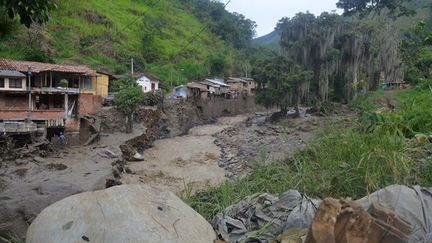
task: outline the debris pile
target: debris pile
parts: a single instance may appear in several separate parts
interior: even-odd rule
[[[358,204],[350,200],[338,200],[331,198],[327,198],[322,201],[319,209],[309,230],[305,243],[343,243],[356,242],[363,243],[403,243],[407,241],[412,231],[411,225],[391,210],[377,203],[372,203],[367,212]]]
[[[311,199],[295,190],[290,190],[278,197],[266,194],[250,196],[236,204],[229,207],[219,214],[213,219],[212,224],[221,239],[227,242],[268,242],[283,233],[285,229],[296,228],[296,229],[307,228],[312,222],[313,217],[319,205],[319,201]]]
[[[393,185],[378,191],[366,197],[356,201],[348,199],[339,199],[327,198],[322,201],[314,200],[293,190],[288,191],[279,197],[275,197],[269,194],[255,195],[247,198],[227,208],[213,219],[212,224],[222,242],[244,242],[309,243],[373,243],[432,242],[432,188],[421,188],[417,186],[410,187],[397,185]]]
[[[120,147],[124,159],[128,161],[142,161],[143,159],[142,155],[145,149],[147,149],[153,146],[153,142],[158,138],[160,117],[161,117],[159,110],[145,109],[139,112],[140,117],[139,118],[142,122],[146,129],[145,133],[139,136],[134,138],[127,141],[122,145]]]
[[[125,160],[123,160],[119,159],[121,160],[116,160],[116,161],[112,163],[112,171],[113,177],[106,179],[105,188],[108,188],[114,186],[121,185],[122,183],[120,180],[122,174],[126,173],[129,174],[134,174],[134,173],[130,167],[128,166],[128,162]]]
[[[16,153],[15,153],[13,140],[8,136],[4,135],[0,135],[0,161],[3,160],[12,160],[16,158]]]
[[[14,142],[12,138],[6,135],[0,135],[0,161],[9,161],[18,160],[19,164],[21,159],[27,158],[46,157],[54,151],[50,142],[46,140],[39,142],[31,144],[27,144],[21,147],[16,147]]]
[[[298,149],[304,146],[312,137],[319,124],[325,124],[326,117],[307,117],[299,119],[288,119],[284,120],[279,123],[271,123],[269,114],[257,112],[244,123],[231,127],[227,128],[215,135],[215,144],[220,147],[222,153],[221,160],[219,165],[227,170],[229,178],[235,177],[239,177],[251,171],[251,168],[257,165],[264,165],[290,157]]]

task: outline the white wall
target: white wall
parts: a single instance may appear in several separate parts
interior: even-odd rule
[[[24,77],[22,80],[22,87],[20,88],[9,88],[9,78],[3,78],[4,80],[4,87],[0,87],[0,90],[4,90],[17,91],[25,91],[27,89],[26,84],[26,80]],[[14,79],[21,79],[19,78],[11,78]],[[0,78],[2,78],[1,76]]]
[[[152,91],[151,88],[153,82],[155,85],[155,90],[159,90],[159,82],[154,82],[147,78],[147,77],[144,76],[140,78],[135,82],[140,86],[141,86],[144,93],[150,92]]]

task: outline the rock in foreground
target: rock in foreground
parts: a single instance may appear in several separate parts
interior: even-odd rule
[[[27,243],[86,242],[168,242],[200,242],[213,242],[216,237],[212,228],[204,218],[184,203],[171,192],[162,192],[152,187],[133,185],[114,187],[100,191],[83,193],[66,198],[44,209],[31,225],[27,233]]]

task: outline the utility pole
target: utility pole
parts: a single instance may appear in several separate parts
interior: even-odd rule
[[[133,77],[134,73],[134,58],[131,58],[131,77]]]
[[[28,69],[28,90],[29,94],[28,99],[28,117],[30,121],[31,119],[32,108],[32,104],[31,87],[31,75],[32,75],[31,71],[31,67],[29,64]]]

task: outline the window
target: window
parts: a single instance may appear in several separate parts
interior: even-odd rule
[[[4,88],[5,86],[4,78],[0,78],[0,88]]]
[[[86,90],[92,90],[92,78],[90,77],[85,77],[81,79],[81,81],[80,88]]]
[[[22,80],[20,79],[9,79],[9,88],[22,88]]]
[[[65,97],[61,95],[54,95],[52,96],[53,108],[64,108],[64,105]]]

